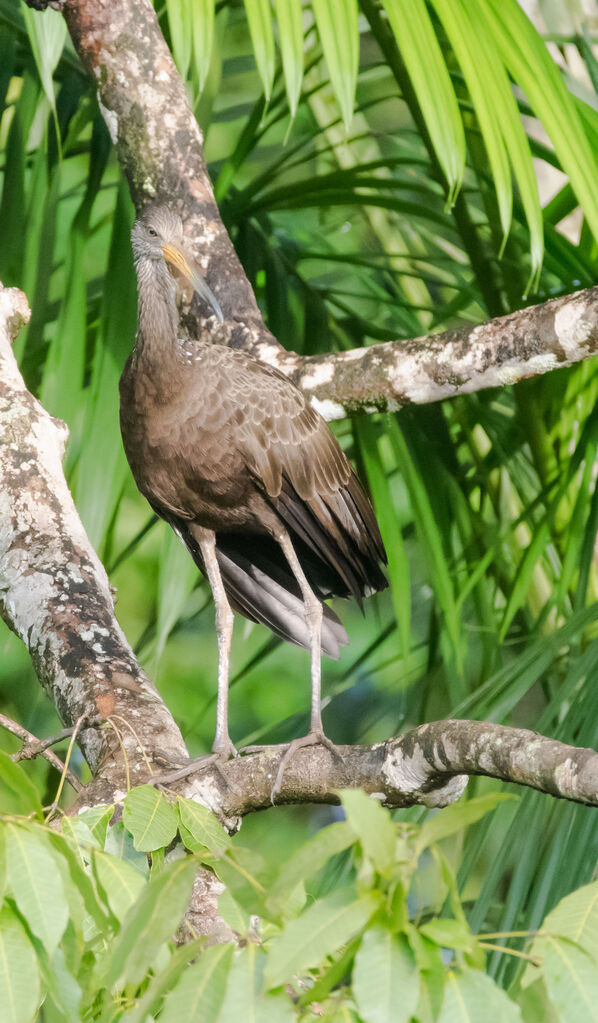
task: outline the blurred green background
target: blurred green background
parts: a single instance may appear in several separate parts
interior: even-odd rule
[[[593,284],[598,270],[598,66],[595,55],[598,14],[586,4],[540,4],[533,27],[513,0],[386,2],[342,0],[284,4],[170,0],[154,4],[206,137],[206,154],[221,211],[270,328],[287,348],[310,354],[414,336],[484,319]],[[421,722],[451,715],[522,725],[577,745],[596,745],[598,732],[596,528],[597,367],[594,361],[498,390],[334,424],[334,431],[370,487],[389,555],[390,590],[367,601],[364,618],[354,605],[338,602],[351,641],[338,662],[324,661],[325,727],[336,742],[375,742]],[[118,427],[118,379],[135,334],[136,294],[129,239],[133,209],[94,94],[57,14],[36,15],[11,0],[0,0],[0,281],[25,289],[34,315],[15,346],[27,384],[71,428],[66,469],[81,517],[117,591],[117,615],[141,662],[158,684],[193,753],[210,749],[214,727],[217,654],[210,593],[176,538],[150,515],[127,470]],[[472,929],[498,931],[533,928],[562,896],[593,877],[598,836],[595,812],[525,791],[452,843]],[[306,731],[309,703],[308,655],[238,619],[232,649],[231,736],[236,743],[285,740]],[[37,683],[23,645],[0,625],[0,707],[40,737],[59,730],[56,714]],[[301,807],[245,820],[246,844],[282,844],[328,820],[334,811]],[[42,762],[29,767],[52,799],[57,780]],[[512,975],[512,961],[505,955],[489,964],[502,984]],[[497,787],[487,780],[471,780],[471,794]]]

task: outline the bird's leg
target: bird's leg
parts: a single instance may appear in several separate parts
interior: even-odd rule
[[[218,645],[218,667],[216,731],[212,751],[217,754],[229,756],[238,754],[228,734],[228,698],[230,649],[233,627],[233,614],[226,595],[216,555],[216,541],[214,531],[203,529],[197,534],[206,572],[215,603],[215,616]]]
[[[310,635],[311,677],[311,702],[310,729],[307,735],[292,741],[281,758],[275,782],[271,794],[272,803],[279,790],[288,758],[296,749],[311,745],[324,744],[335,756],[341,756],[336,747],[324,732],[321,715],[321,629],[323,613],[322,604],[312,590],[302,568],[289,535],[286,531],[281,531],[276,538],[282,549],[301,590],[304,602],[305,613]]]
[[[151,780],[150,784],[168,784],[214,765],[218,771],[218,763],[225,758],[239,755],[228,734],[228,688],[230,653],[233,625],[233,614],[227,599],[216,556],[216,544],[214,531],[202,528],[196,532],[204,563],[205,569],[214,599],[218,647],[217,720],[212,753],[193,758],[182,764],[174,770],[155,776]]]

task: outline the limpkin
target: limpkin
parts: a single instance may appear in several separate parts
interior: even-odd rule
[[[138,325],[135,346],[120,380],[122,437],[127,458],[138,487],[156,513],[172,526],[209,582],[214,598],[219,657],[216,733],[212,752],[225,756],[236,753],[228,732],[228,673],[234,611],[268,626],[276,635],[311,651],[311,718],[309,735],[290,744],[294,747],[319,742],[332,746],[324,734],[321,716],[321,652],[335,659],[348,639],[340,620],[324,600],[335,595],[360,599],[388,585],[381,567],[387,560],[373,510],[349,462],[326,423],[301,392],[284,374],[246,353],[221,344],[179,338],[175,280],[167,263],[185,277],[221,321],[220,305],[193,266],[184,244],[182,219],[171,208],[160,206],[147,209],[133,225],[132,240],[138,284]]]

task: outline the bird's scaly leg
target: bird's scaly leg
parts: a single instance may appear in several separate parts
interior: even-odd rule
[[[217,717],[215,738],[212,748],[213,753],[229,756],[238,754],[230,739],[228,729],[228,697],[230,650],[233,627],[233,614],[228,601],[222,580],[216,554],[216,543],[214,531],[203,529],[197,533],[206,572],[215,603],[215,615],[218,645]]]
[[[226,596],[216,556],[215,535],[213,531],[201,528],[196,531],[204,563],[205,569],[214,599],[216,624],[218,643],[218,675],[216,731],[211,753],[193,758],[181,764],[174,770],[156,776],[151,779],[151,784],[169,784],[214,765],[218,769],[218,763],[229,757],[239,755],[228,734],[228,688],[230,653],[233,625],[233,614]]]
[[[272,803],[280,787],[287,760],[295,750],[309,745],[323,744],[336,756],[341,756],[334,744],[324,733],[321,715],[321,628],[323,613],[322,604],[313,592],[303,571],[289,535],[286,531],[281,531],[276,538],[300,587],[304,602],[306,618],[310,633],[311,677],[311,704],[310,729],[307,735],[292,741],[282,756],[271,795]]]

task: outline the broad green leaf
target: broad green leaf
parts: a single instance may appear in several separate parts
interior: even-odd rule
[[[85,823],[98,843],[100,848],[104,849],[109,824],[114,812],[114,805],[101,806],[92,807],[84,811],[78,815],[77,820],[81,821]]]
[[[324,55],[335,94],[338,100],[346,130],[348,131],[352,120],[359,59],[358,0],[311,0]]]
[[[71,922],[78,931],[82,931],[87,917],[91,919],[101,934],[109,924],[107,912],[101,904],[91,878],[83,863],[80,850],[62,834],[52,833],[49,838],[55,852],[57,865],[61,868],[64,892],[68,902]]]
[[[129,831],[125,828],[124,824],[121,820],[114,823],[108,830],[104,851],[108,854],[123,860],[135,867],[143,876],[149,876],[149,868],[146,854],[135,849],[133,838]]]
[[[106,900],[114,916],[122,923],[129,909],[137,899],[147,883],[146,878],[132,866],[124,861],[101,852],[95,851],[92,857],[93,868],[99,884],[105,895]]]
[[[388,19],[410,77],[437,156],[448,183],[448,202],[453,202],[459,190],[463,176],[466,156],[464,131],[461,116],[452,83],[435,33],[423,0],[384,0],[384,7],[388,15]]]
[[[247,934],[251,925],[251,914],[244,910],[232,895],[229,889],[226,887],[218,899],[218,911],[219,915],[229,926],[234,931],[241,935]]]
[[[554,938],[546,937],[534,942],[534,949],[543,959],[543,975],[550,998],[558,1012],[562,1023],[577,1023],[582,1020],[592,1023],[598,1023],[598,969],[595,961],[577,945],[564,938]]]
[[[419,929],[422,935],[442,947],[471,951],[474,945],[474,939],[471,933],[463,921],[446,918],[435,918],[424,924]]]
[[[264,993],[262,990],[264,969],[266,958],[261,948],[251,941],[237,955],[230,973],[225,997],[218,1023],[236,1023],[241,1019],[257,1023],[294,1023],[296,1016],[290,1000],[286,995]]]
[[[578,889],[560,901],[558,905],[547,915],[542,925],[542,931],[552,935],[567,938],[577,944],[595,960],[598,968],[598,880]]]
[[[61,832],[67,840],[70,840],[73,848],[80,849],[81,858],[83,859],[83,850],[88,850],[92,848],[101,849],[99,841],[85,822],[76,818],[64,817],[61,822]]]
[[[6,823],[7,884],[19,909],[34,934],[39,937],[49,955],[53,953],[65,929],[68,918],[68,907],[59,870],[48,840],[41,827],[34,830],[12,823]]]
[[[561,1023],[561,1019],[550,1000],[543,976],[539,975],[535,981],[520,991],[517,997],[517,1001],[521,1009],[524,1023]],[[539,972],[535,968],[535,975]]]
[[[324,1001],[333,989],[338,986],[350,971],[362,939],[359,933],[345,945],[336,956],[328,957],[323,966],[318,967],[318,975],[313,987],[309,987],[303,994],[299,1004],[308,1005],[313,1001],[318,1002]]]
[[[135,848],[140,851],[153,851],[171,844],[176,835],[178,823],[176,811],[161,793],[154,787],[146,785],[132,788],[123,801],[123,822],[133,836]]]
[[[130,983],[136,985],[141,982],[163,944],[171,939],[180,923],[190,898],[193,881],[198,867],[195,857],[185,857],[166,867],[151,879],[129,911],[114,943],[106,965],[106,984],[110,987],[115,984],[121,987]]]
[[[0,906],[3,900],[7,882],[6,865],[6,835],[4,823],[0,821]]]
[[[292,120],[295,116],[300,95],[303,75],[303,42],[302,9],[301,0],[275,0],[276,18],[287,95]]]
[[[36,1016],[40,991],[40,986],[37,959],[35,952],[20,921],[7,905],[0,910],[0,1007],[3,1023],[32,1023]]]
[[[186,970],[189,963],[205,950],[205,938],[199,937],[180,946],[169,955],[165,966],[157,971],[154,964],[153,975],[141,999],[137,1001],[135,1008],[125,1014],[126,1023],[146,1023],[166,993],[172,989],[178,982],[180,977]]]
[[[60,1015],[60,1023],[80,1023],[81,1019],[80,1005],[82,993],[81,988],[67,966],[63,949],[58,947],[43,973],[43,982],[47,992],[46,1001],[44,1001],[44,1018],[49,1008],[47,999],[51,1001]]]
[[[352,845],[355,841],[355,832],[347,822],[336,822],[324,828],[297,849],[283,866],[270,887],[268,901],[278,899],[283,896],[300,881],[305,881],[319,871],[331,857]]]
[[[0,749],[0,808],[7,812],[16,811],[22,814],[40,813],[42,808],[40,797],[36,787],[30,780],[25,769],[21,764],[13,762],[9,754]],[[7,799],[10,795],[10,803],[3,802],[2,789],[6,789]],[[13,798],[17,798],[17,804],[13,806]]]
[[[161,1023],[200,1023],[217,1023],[224,999],[227,981],[233,958],[233,947],[229,945],[217,945],[203,951],[196,962],[186,969],[176,985],[167,996],[160,1017]]]
[[[416,850],[418,854],[428,846],[452,835],[480,819],[502,802],[517,797],[507,793],[491,792],[484,796],[468,800],[464,798],[457,803],[436,812],[431,816],[427,818],[421,827],[416,843]]]
[[[521,1023],[521,1010],[494,982],[487,974],[475,970],[465,969],[458,973],[452,970],[448,971],[445,988],[445,996],[437,1023],[478,1023],[478,1021],[487,1020],[493,1023]]]
[[[350,826],[361,844],[364,854],[380,873],[388,874],[394,862],[396,845],[396,832],[388,811],[384,810],[378,801],[359,790],[348,790],[338,792]]]
[[[408,925],[408,937],[410,944],[414,951],[419,970],[420,984],[420,995],[415,1014],[418,1023],[431,1023],[437,1019],[443,1002],[446,971],[443,960],[441,948],[427,939],[412,925]]]
[[[358,898],[353,889],[340,889],[317,901],[299,918],[288,923],[282,933],[273,939],[270,946],[266,971],[266,980],[268,988],[277,987],[306,968],[314,966],[336,950],[365,925],[377,907],[377,900],[369,894]]]
[[[269,0],[244,0],[248,23],[257,66],[262,82],[266,99],[270,98],[274,76],[275,54],[271,10]]]
[[[200,92],[202,91],[208,75],[212,54],[214,31],[214,21],[215,7],[214,0],[194,0],[194,6],[192,20],[193,42],[193,53],[198,79]]]
[[[393,935],[388,929],[377,926],[366,930],[356,956],[353,971],[353,987],[355,1000],[364,1023],[408,1023],[417,1005],[419,994],[419,978],[414,956],[405,938],[400,935]]]
[[[262,911],[263,901],[267,895],[267,891],[261,879],[267,874],[268,870],[267,862],[264,856],[256,850],[236,845],[225,851],[225,855],[219,857],[210,865],[219,878],[224,883],[243,910],[247,911],[252,915]]]
[[[177,805],[180,824],[185,831],[184,840],[186,845],[193,851],[200,851],[205,848],[216,855],[231,845],[230,837],[213,813],[206,807],[190,799],[179,797],[177,801]]]

